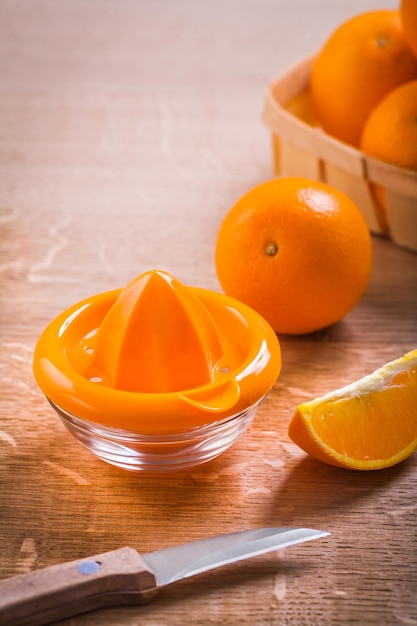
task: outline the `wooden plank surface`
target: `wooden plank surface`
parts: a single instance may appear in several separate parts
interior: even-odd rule
[[[387,0],[295,1],[111,0],[1,0],[0,5],[0,384],[0,574],[1,578],[128,545],[145,552],[218,533],[271,525],[313,526],[332,532],[330,537],[257,558],[164,589],[153,603],[145,607],[103,610],[65,622],[66,626],[219,624],[280,625],[417,624],[416,454],[396,467],[380,472],[352,473],[312,461],[287,439],[287,424],[297,403],[352,381],[417,346],[417,256],[374,237],[375,264],[371,284],[358,306],[339,324],[314,335],[295,338],[281,337],[284,370],[249,430],[232,449],[213,462],[191,470],[159,476],[125,472],[97,460],[68,435],[33,380],[31,360],[34,346],[43,327],[64,308],[94,293],[122,286],[142,271],[154,268],[166,269],[187,284],[219,290],[213,263],[214,240],[223,215],[246,189],[272,176],[271,140],[261,121],[263,101],[269,79],[317,49],[331,28],[350,15],[368,8],[396,6]]]

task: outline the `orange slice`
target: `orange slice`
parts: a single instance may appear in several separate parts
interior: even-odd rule
[[[417,449],[417,349],[393,361],[386,364],[371,374],[351,384],[308,402],[301,404],[297,407],[289,425],[288,434],[295,443],[311,456],[329,464],[352,469],[363,470],[382,469],[396,464],[408,457]]]

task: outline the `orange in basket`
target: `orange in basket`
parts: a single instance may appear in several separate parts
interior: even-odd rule
[[[401,0],[400,10],[404,31],[405,36],[407,43],[417,58],[417,4],[416,0]]]
[[[417,170],[417,80],[406,83],[390,92],[379,104],[370,115],[365,126],[361,142],[361,147],[364,152],[377,158],[408,169]]]
[[[361,148],[367,155],[406,169],[417,171],[417,80],[403,84],[390,92],[375,108],[371,113],[365,125],[361,140]],[[381,211],[380,216],[386,215],[386,197],[383,185],[373,184],[371,189]]]
[[[301,334],[315,331],[337,322],[358,302],[368,284],[372,263],[372,244],[366,221],[358,208],[347,196],[325,184],[304,178],[292,177],[272,180],[253,188],[236,203],[225,217],[220,227],[216,244],[215,260],[218,278],[225,293],[249,305],[264,317],[277,333]]]
[[[387,10],[380,10],[360,14],[348,20],[333,32],[316,58],[311,75],[311,97],[317,117],[326,132],[351,145],[359,146],[362,130],[368,116],[374,107],[394,88],[417,77],[417,61],[406,43],[401,19],[399,11]]]
[[[329,464],[359,470],[382,469],[396,464],[408,457],[417,447],[417,349],[385,365],[373,373],[347,386],[332,392],[322,397],[299,405],[296,410],[289,425],[289,435],[292,440],[311,456]]]

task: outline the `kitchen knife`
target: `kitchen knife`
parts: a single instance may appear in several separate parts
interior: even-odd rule
[[[194,575],[231,563],[309,540],[327,536],[328,532],[306,528],[293,528],[284,527],[247,530],[203,539],[141,555],[134,549],[127,547],[20,575],[0,581],[0,625],[11,626],[39,626],[104,607],[121,605],[144,604],[156,594],[158,588]]]

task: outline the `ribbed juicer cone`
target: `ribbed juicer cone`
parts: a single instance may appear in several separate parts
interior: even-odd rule
[[[200,299],[189,289],[170,275],[157,270],[152,270],[141,275],[124,288],[102,321],[98,330],[92,365],[92,375],[102,379],[103,383],[115,389],[139,392],[174,392],[204,385],[212,381],[214,366],[223,355],[222,341],[215,320]]]

